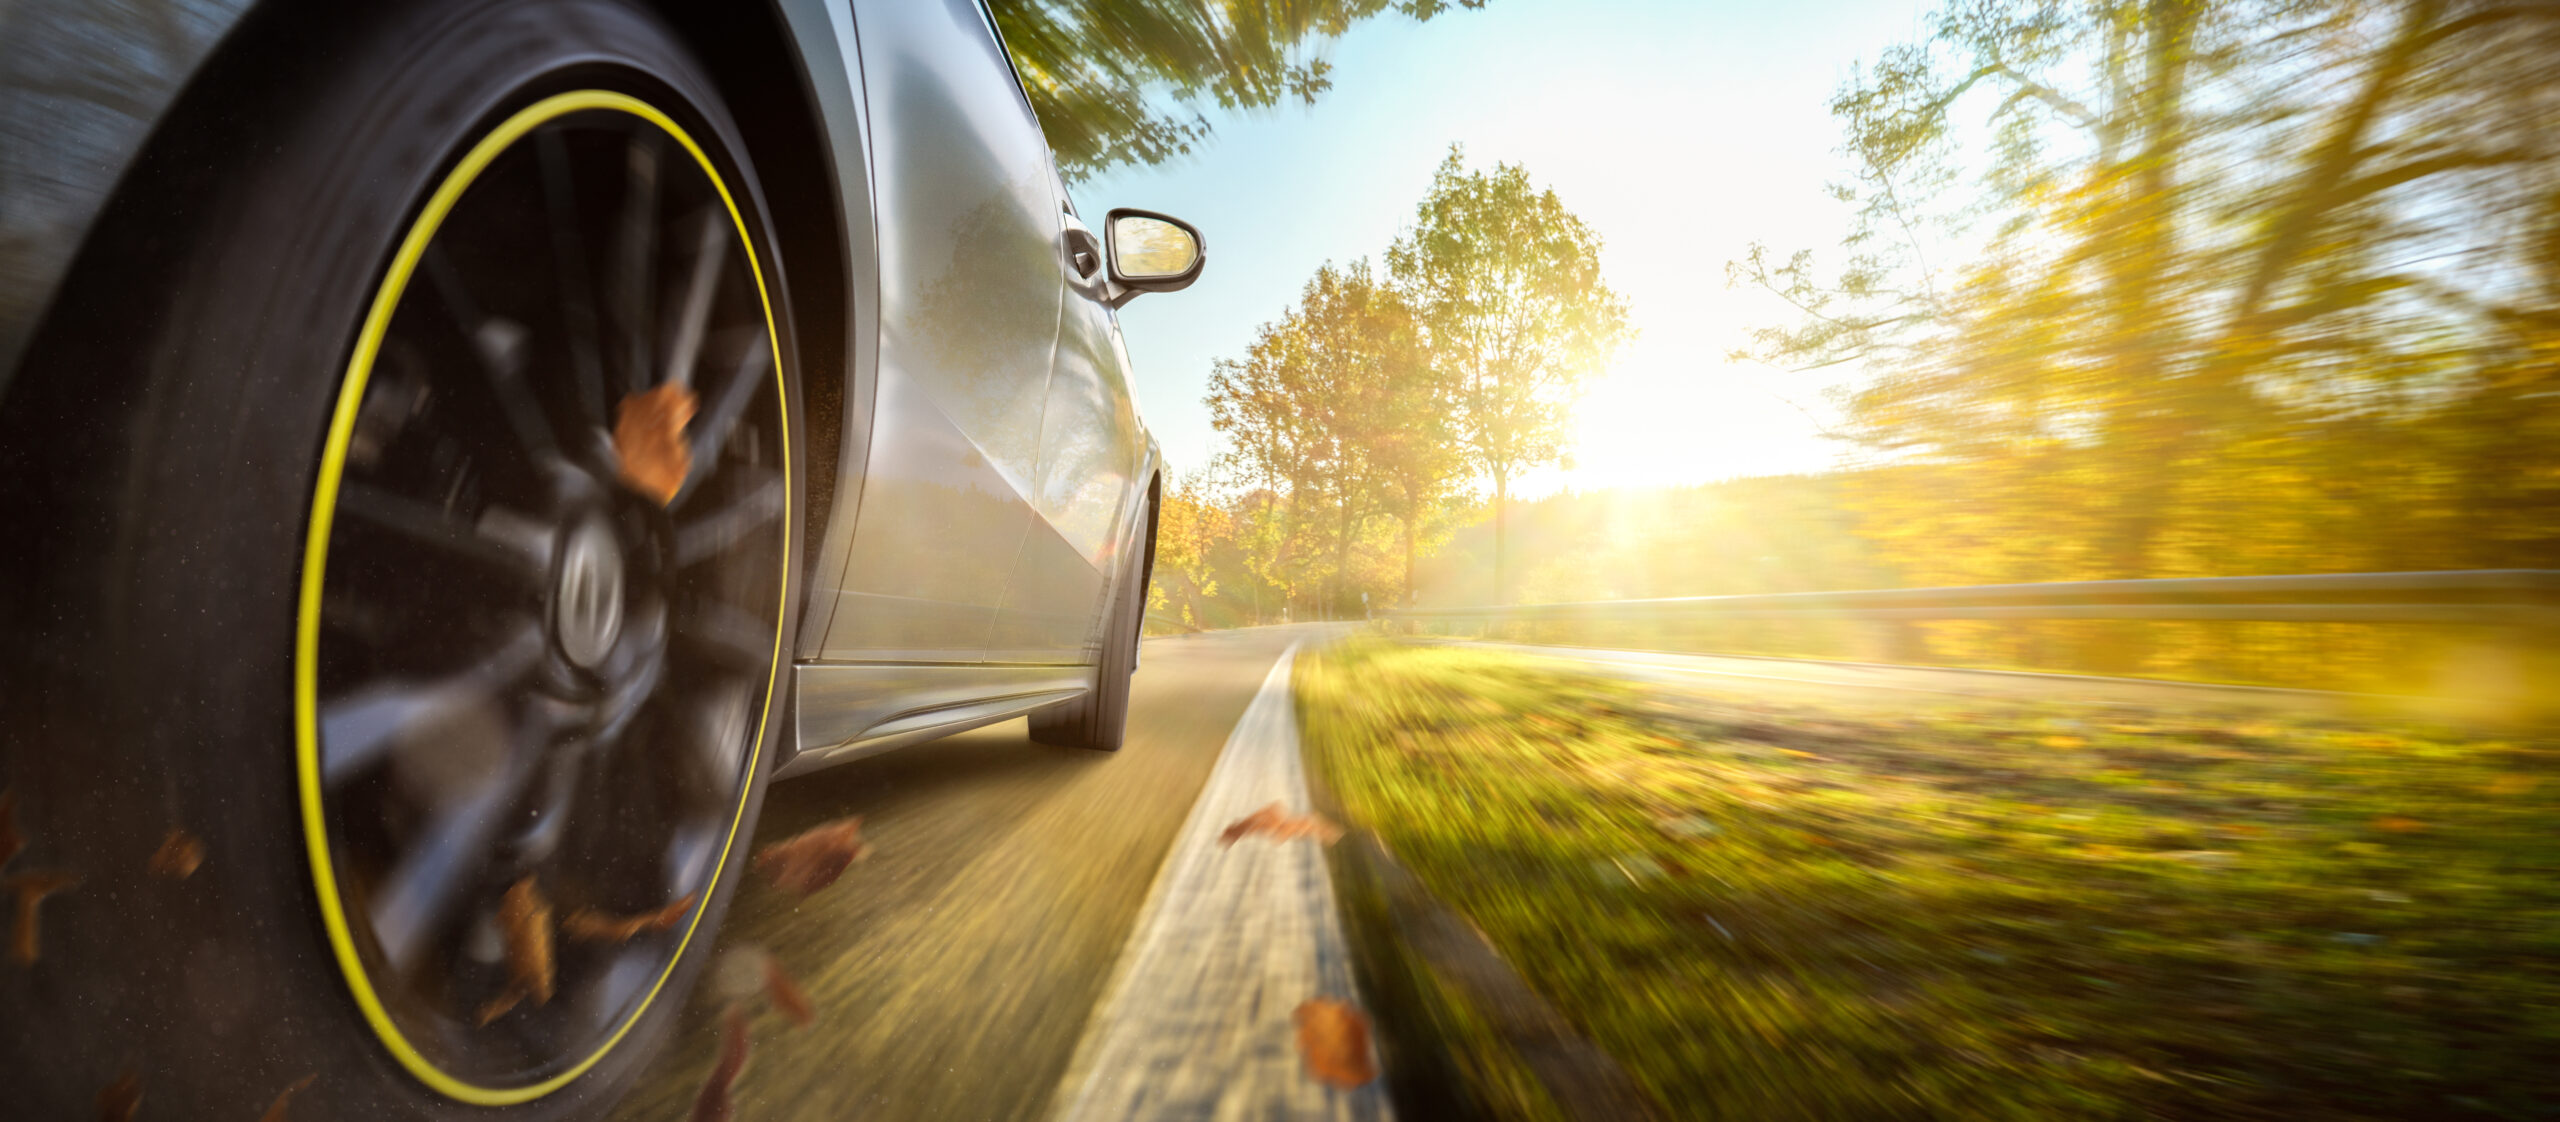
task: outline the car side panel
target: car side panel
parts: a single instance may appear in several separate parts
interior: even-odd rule
[[[154,127],[185,85],[250,5],[250,0],[132,0],[110,5],[87,0],[11,0],[0,4],[0,393],[5,393],[21,355],[92,224]]]
[[[1036,516],[1028,498],[1036,480],[1041,419],[1062,296],[1044,140],[981,16],[968,0],[858,0],[854,5],[871,137],[880,266],[879,375],[869,463],[835,613],[820,656],[832,660],[978,661],[1013,562]]]
[[[1045,408],[1035,505],[1042,520],[1026,538],[997,621],[990,657],[1013,661],[1091,661],[1099,656],[1106,575],[1122,572],[1120,553],[1130,539],[1121,529],[1136,490],[1145,484],[1136,474],[1146,445],[1132,403],[1114,316],[1106,305],[1071,283]]]

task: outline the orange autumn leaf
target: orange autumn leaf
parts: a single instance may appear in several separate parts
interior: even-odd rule
[[[645,932],[666,931],[682,921],[691,910],[696,897],[690,894],[660,909],[628,915],[583,908],[571,913],[561,924],[562,933],[575,941],[614,943],[625,942]]]
[[[1281,802],[1273,802],[1230,824],[1220,834],[1220,845],[1230,846],[1244,837],[1258,834],[1265,835],[1276,841],[1286,841],[1304,837],[1314,837],[1324,844],[1331,844],[1342,836],[1343,828],[1318,814],[1290,815]]]
[[[816,827],[760,850],[754,858],[755,868],[779,887],[804,896],[831,885],[850,864],[867,856],[870,849],[859,837],[861,816],[852,816]]]
[[[553,913],[550,905],[542,896],[534,877],[528,876],[512,885],[501,900],[498,920],[510,976],[504,990],[481,1009],[478,1023],[486,1025],[515,1007],[528,996],[538,1005],[547,1004],[553,994],[555,977]]]
[[[288,1112],[289,1106],[294,1097],[311,1086],[316,1080],[316,1073],[304,1076],[280,1092],[260,1118],[260,1122],[288,1122],[289,1116]]]
[[[793,1022],[796,1027],[806,1027],[814,1021],[814,1007],[808,997],[769,954],[762,958],[762,988],[777,1012]]]
[[[698,1094],[689,1118],[691,1122],[728,1122],[735,1116],[731,1092],[736,1081],[745,1069],[749,1056],[751,1042],[746,1014],[741,1006],[733,1003],[725,1010],[722,1021],[720,1055]]]
[[[1297,1044],[1309,1076],[1332,1086],[1349,1090],[1366,1084],[1378,1077],[1370,1045],[1370,1025],[1364,1014],[1346,1003],[1326,998],[1315,998],[1302,1003],[1293,1014]]]
[[[2427,828],[2425,822],[2401,816],[2386,815],[2375,818],[2371,824],[2378,829],[2398,833],[2411,833],[2423,831]]]
[[[135,1117],[142,1099],[142,1093],[138,1073],[129,1071],[100,1092],[95,1103],[97,1115],[101,1122],[128,1122]]]
[[[154,874],[182,880],[190,876],[202,865],[205,855],[203,843],[183,829],[174,827],[169,830],[160,846],[149,859],[147,869]]]
[[[76,885],[80,877],[56,872],[37,871],[13,875],[0,882],[15,897],[15,920],[11,950],[12,957],[22,965],[31,965],[38,960],[40,952],[40,907],[47,897]]]
[[[697,398],[688,387],[671,382],[629,395],[619,403],[612,437],[623,482],[662,505],[672,500],[690,473],[692,452],[683,431],[697,410]]]
[[[2087,742],[2083,737],[2064,735],[2054,735],[2041,738],[2041,743],[2046,747],[2060,749],[2077,749],[2085,746]]]

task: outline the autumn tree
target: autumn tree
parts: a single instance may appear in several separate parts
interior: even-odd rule
[[[1312,105],[1330,85],[1329,62],[1308,53],[1361,21],[1391,11],[1423,21],[1455,8],[1481,8],[1486,0],[992,0],[994,15],[1064,174],[1076,180],[1122,164],[1153,165],[1189,152],[1213,133],[1205,109],[1263,109],[1292,100]]]
[[[1325,265],[1305,284],[1298,302],[1281,319],[1263,326],[1242,358],[1216,364],[1207,401],[1216,427],[1233,441],[1228,459],[1240,477],[1277,492],[1268,509],[1279,516],[1273,554],[1289,554],[1296,563],[1276,568],[1301,592],[1318,592],[1336,609],[1347,609],[1366,588],[1358,569],[1379,519],[1394,519],[1405,555],[1398,595],[1409,595],[1414,554],[1459,487],[1462,466],[1447,429],[1453,394],[1425,355],[1413,307],[1362,260],[1346,266]]]
[[[1178,619],[1194,630],[1203,627],[1207,605],[1221,590],[1216,571],[1216,549],[1234,537],[1233,520],[1208,492],[1198,472],[1179,479],[1173,488],[1165,493],[1157,515],[1151,608],[1167,608],[1179,596]]]
[[[1450,429],[1469,461],[1492,482],[1496,597],[1508,597],[1506,511],[1511,485],[1524,471],[1559,461],[1568,451],[1571,411],[1582,386],[1632,334],[1625,304],[1601,279],[1599,234],[1566,209],[1554,190],[1535,187],[1523,166],[1497,163],[1490,171],[1470,170],[1454,144],[1417,209],[1415,224],[1391,249],[1387,258],[1397,283],[1409,293],[1426,331],[1430,362],[1451,387]]]
[[[2112,0],[2067,6],[2033,0],[1967,0],[1940,11],[1923,40],[1893,48],[1853,76],[1832,102],[1854,175],[1834,190],[1857,210],[1837,269],[1755,248],[1730,274],[1793,304],[1794,321],[1759,333],[1752,354],[1791,368],[1860,363],[1873,377],[1846,401],[1849,426],[1880,466],[1866,492],[1877,526],[1923,579],[2044,579],[2459,563],[2450,504],[2431,481],[2469,474],[2496,433],[2455,430],[2492,400],[2510,431],[2550,432],[2548,394],[2527,401],[2538,270],[2553,250],[2533,232],[2552,208],[2560,6],[2441,0]],[[2538,472],[2509,457],[2499,475],[2530,479]],[[2549,497],[2518,496],[2550,523]]]

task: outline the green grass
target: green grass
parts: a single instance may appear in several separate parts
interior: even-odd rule
[[[1437,895],[1473,920],[1522,974],[1678,1116],[1702,1118],[2424,1118],[2560,1116],[2560,747],[2549,741],[2060,703],[1845,701],[1839,691],[1786,698],[1758,688],[1652,688],[1597,679],[1564,664],[1488,652],[1367,642],[1304,658],[1296,681],[1309,752],[1353,817],[1376,832]]]

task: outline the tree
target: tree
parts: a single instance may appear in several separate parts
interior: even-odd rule
[[[1471,461],[1493,484],[1496,599],[1506,598],[1506,511],[1510,485],[1523,471],[1559,461],[1566,452],[1572,406],[1583,384],[1632,334],[1624,302],[1601,280],[1599,235],[1565,208],[1553,190],[1537,190],[1522,166],[1497,163],[1491,171],[1469,171],[1454,144],[1417,210],[1416,223],[1388,252],[1391,272],[1413,301],[1427,332],[1430,361],[1452,387],[1451,428]]]
[[[1942,10],[1924,41],[1891,48],[1833,99],[1856,174],[1835,191],[1858,208],[1842,269],[1823,281],[1807,253],[1780,264],[1757,245],[1728,272],[1795,305],[1797,322],[1758,333],[1751,354],[1790,367],[1862,363],[1874,380],[1846,400],[1850,430],[1888,471],[1872,474],[1874,505],[1899,511],[1905,541],[1956,536],[2017,554],[2006,579],[2157,576],[2219,565],[2379,563],[2385,555],[2329,535],[2330,558],[2284,544],[2282,534],[2328,534],[2301,519],[2330,496],[2431,505],[2372,469],[2395,458],[2471,454],[2416,433],[2451,423],[2440,407],[2504,376],[2496,308],[2518,306],[2534,240],[2514,217],[2536,212],[2553,176],[2554,47],[2560,47],[2560,7],[2435,0],[2118,0],[2067,6],[2036,0],[1967,0]],[[2432,515],[2403,527],[2409,556]],[[1988,131],[1963,127],[1979,109]]]
[[[1278,321],[1263,326],[1242,360],[1220,361],[1214,369],[1208,398],[1215,426],[1235,441],[1230,456],[1249,479],[1284,491],[1279,544],[1296,557],[1288,576],[1301,592],[1318,590],[1336,611],[1356,602],[1353,556],[1373,518],[1392,511],[1406,518],[1407,542],[1446,492],[1445,465],[1411,441],[1431,437],[1447,399],[1421,352],[1413,312],[1396,291],[1378,281],[1365,260],[1343,267],[1326,264],[1304,285],[1299,302]]]
[[[993,0],[993,11],[1064,175],[1079,180],[1119,164],[1153,165],[1189,152],[1214,131],[1202,109],[1210,103],[1225,109],[1265,109],[1289,98],[1311,105],[1330,85],[1329,62],[1300,57],[1309,41],[1335,38],[1363,20],[1390,10],[1424,21],[1453,8],[1480,8],[1487,0]]]
[[[1182,478],[1164,497],[1158,516],[1152,591],[1159,599],[1150,607],[1169,607],[1172,590],[1180,595],[1179,619],[1194,629],[1203,627],[1207,604],[1217,596],[1221,588],[1214,571],[1216,548],[1234,537],[1235,531],[1228,512],[1212,501],[1201,478],[1196,474]]]

